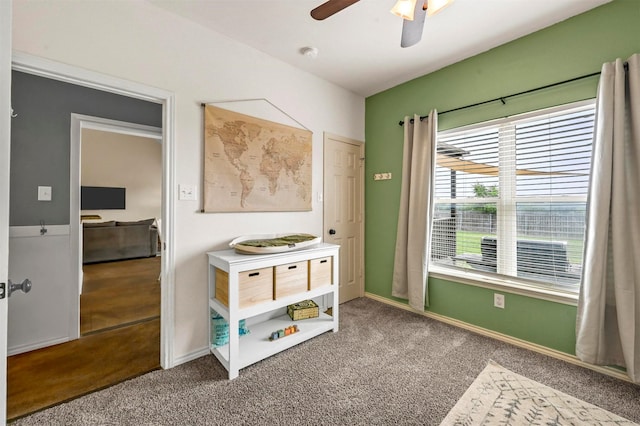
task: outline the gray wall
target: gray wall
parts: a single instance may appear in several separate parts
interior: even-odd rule
[[[153,126],[162,127],[162,105],[19,72],[13,71],[12,76],[12,107],[18,116],[11,121],[10,226],[37,226],[42,219],[47,225],[60,225],[69,224],[70,204],[70,130],[71,114],[75,113]],[[52,186],[52,202],[37,201],[37,186]]]

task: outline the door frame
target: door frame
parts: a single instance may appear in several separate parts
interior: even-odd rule
[[[60,81],[160,104],[163,106],[162,147],[163,176],[162,181],[162,228],[163,242],[161,264],[161,301],[160,364],[162,368],[167,369],[175,366],[174,351],[174,325],[175,311],[174,307],[175,293],[175,255],[174,251],[175,199],[173,188],[175,187],[175,95],[171,92],[134,82],[110,76],[50,60],[18,52],[12,52],[12,69],[18,71]],[[79,215],[79,210],[75,213]]]
[[[0,282],[8,283],[9,202],[10,155],[11,101],[11,57],[12,35],[12,1],[0,1]],[[8,298],[5,294],[4,299],[0,299],[0,425],[4,426],[6,422],[6,411],[7,395],[6,391],[7,379],[7,334]]]
[[[359,200],[362,217],[360,224],[361,245],[359,249],[360,263],[362,268],[361,275],[361,280],[359,292],[359,297],[363,297],[365,294],[365,254],[364,250],[365,244],[365,178],[364,170],[365,150],[365,142],[340,136],[326,132],[324,132],[323,137],[323,192],[326,193],[326,188],[324,188],[325,177],[327,173],[327,163],[326,158],[324,158],[327,140],[332,140],[341,143],[359,147],[360,173],[360,200]],[[327,213],[326,204],[323,200],[323,237],[328,228],[327,223]]]

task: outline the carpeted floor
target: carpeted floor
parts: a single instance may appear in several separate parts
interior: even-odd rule
[[[538,354],[468,332],[424,317],[363,298],[341,305],[340,333],[327,333],[243,370],[237,379],[228,382],[224,368],[210,355],[165,371],[157,371],[18,420],[15,425],[330,425],[438,425],[491,359],[512,371],[598,406],[635,422],[640,422],[640,387]]]

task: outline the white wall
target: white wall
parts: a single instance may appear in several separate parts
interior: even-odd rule
[[[202,102],[224,100],[266,98],[313,131],[313,190],[315,195],[322,188],[322,149],[323,131],[364,141],[364,98],[283,63],[264,54],[139,0],[123,2],[103,1],[81,1],[51,2],[14,0],[13,45],[15,50],[172,91],[176,96],[176,182],[202,186]],[[292,230],[322,234],[322,206],[315,197],[312,212],[288,213],[201,214],[201,201],[176,201],[176,236],[175,335],[174,358],[179,360],[207,347],[207,287],[206,282],[207,260],[204,252],[224,248],[231,239],[243,234],[287,232]]]
[[[161,217],[162,183],[162,146],[160,141],[149,138],[91,129],[82,129],[81,166],[81,186],[92,186],[121,187],[126,188],[126,210],[82,210],[80,214],[96,214],[101,216],[101,221],[115,220],[130,221]]]

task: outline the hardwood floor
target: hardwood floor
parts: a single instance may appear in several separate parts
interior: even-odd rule
[[[81,296],[81,334],[84,335],[106,329],[160,316],[160,287],[158,279],[160,268],[160,257],[156,257],[119,262],[101,263],[84,266],[84,277],[83,292]]]
[[[81,297],[81,338],[73,341],[9,357],[7,361],[7,418],[11,420],[56,404],[120,382],[160,367],[160,283],[158,279],[160,271],[160,257],[84,265],[83,293]]]

